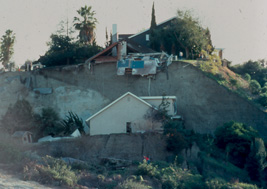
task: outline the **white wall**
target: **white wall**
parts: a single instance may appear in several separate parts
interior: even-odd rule
[[[151,107],[150,107],[134,97],[130,95],[127,95],[119,101],[113,105],[90,120],[90,135],[112,134],[113,133],[126,133],[126,123],[131,121],[132,132],[142,132],[155,129],[157,129],[152,127],[159,127],[159,124],[152,124],[151,120],[145,119],[144,115],[147,114]]]

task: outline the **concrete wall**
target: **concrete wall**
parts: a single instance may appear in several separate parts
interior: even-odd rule
[[[86,136],[81,138],[57,141],[49,143],[41,143],[31,146],[29,146],[31,150],[37,153],[42,156],[46,155],[50,155],[58,157],[70,157],[79,159],[87,161],[95,161],[99,162],[103,158],[113,158],[127,160],[133,160],[142,161],[144,156],[148,156],[154,161],[162,160],[166,160],[167,157],[173,155],[166,150],[166,139],[161,134],[153,133],[148,133],[146,134],[129,134],[131,135],[123,134],[102,135],[94,136]]]
[[[144,117],[147,114],[151,107],[150,107],[134,97],[128,94],[111,106],[104,111],[94,117],[90,121],[90,135],[114,134],[119,133],[126,133],[127,122],[131,122],[131,128],[133,133],[140,132],[148,131],[154,129],[159,129],[154,127],[159,125],[152,124],[151,120]]]
[[[149,93],[149,81],[146,77],[136,76],[116,76],[116,64],[105,64],[92,67],[91,71],[85,66],[76,66],[64,68],[43,69],[33,75],[32,76],[36,86],[41,87],[53,87],[53,94],[49,95],[42,95],[33,93],[23,87],[19,80],[7,81],[7,73],[0,78],[3,85],[0,89],[0,99],[1,97],[0,112],[3,116],[9,105],[13,103],[18,99],[24,98],[30,102],[37,111],[42,107],[51,106],[62,113],[69,110],[72,110],[79,115],[88,114],[85,118],[89,117],[122,95],[129,91],[138,96],[147,96]],[[177,96],[178,114],[184,116],[186,128],[194,130],[201,133],[211,133],[218,127],[223,125],[223,123],[233,120],[245,123],[252,126],[258,130],[261,136],[267,139],[267,115],[252,104],[218,84],[217,82],[207,77],[199,70],[195,67],[189,64],[181,62],[173,62],[169,67],[167,72],[161,72],[156,75],[154,80],[151,80],[150,93],[153,96],[160,96],[163,94]],[[8,77],[12,77],[19,73],[11,73]],[[20,77],[25,78],[25,73],[20,73]]]

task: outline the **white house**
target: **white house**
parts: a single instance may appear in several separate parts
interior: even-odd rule
[[[152,109],[156,110],[158,105],[162,102],[162,97],[139,97],[129,92],[126,93],[87,119],[86,122],[89,127],[90,135],[100,135],[120,133],[134,133],[150,131],[157,130],[162,130],[160,123],[154,121],[147,116]],[[167,112],[171,115],[175,115],[175,108],[171,107],[170,106],[175,106],[176,97],[173,96],[169,97],[165,97],[167,101],[171,102]]]

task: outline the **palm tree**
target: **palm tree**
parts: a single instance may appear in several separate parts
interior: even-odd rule
[[[77,17],[74,17],[74,26],[76,30],[79,30],[79,38],[81,43],[86,44],[93,44],[95,40],[95,35],[94,31],[96,27],[97,19],[93,16],[95,15],[95,11],[92,11],[92,7],[91,6],[87,7],[85,4],[85,6],[80,8],[77,12],[82,18],[83,20]]]

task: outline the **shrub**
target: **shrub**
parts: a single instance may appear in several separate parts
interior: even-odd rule
[[[198,62],[198,66],[201,70],[205,72],[209,72],[213,74],[214,76],[218,71],[218,67],[222,65],[220,58],[215,53],[210,55],[206,51],[202,50],[201,52],[206,58],[207,56],[207,60],[205,61],[200,61]]]
[[[59,121],[60,119],[58,114],[53,108],[49,107],[47,108],[43,108],[40,115],[35,115],[35,119],[40,123],[39,126],[38,130],[39,134],[37,134],[41,137],[42,136],[53,135],[51,136],[57,135],[61,132],[63,131],[63,127],[59,124]]]
[[[245,125],[245,124],[232,121],[231,122],[225,123],[222,127],[218,127],[215,132],[215,145],[225,151],[227,160],[228,160],[237,166],[241,168],[243,168],[246,160],[246,158],[250,151],[250,145],[253,140],[254,142],[254,138],[258,136],[258,134],[256,130],[255,130],[251,127]]]
[[[43,158],[43,163],[42,165],[31,162],[24,167],[24,178],[28,180],[34,180],[41,183],[46,184],[57,183],[57,185],[74,187],[72,186],[76,185],[78,179],[75,174],[71,169],[64,161],[50,157],[51,156],[47,156]]]
[[[261,88],[261,93],[266,93],[267,91],[267,86],[265,86]]]
[[[198,189],[205,188],[205,187],[204,183],[203,178],[202,176],[197,174],[195,175],[193,175],[189,173],[190,174],[187,174],[183,175],[181,185],[180,183],[179,188],[181,188],[188,189],[186,188],[194,189]]]
[[[251,145],[251,151],[247,159],[246,168],[248,172],[251,179],[252,180],[256,181],[260,181],[263,179],[262,176],[263,171],[267,166],[266,158],[267,156],[265,146],[263,140],[260,138],[256,138],[254,142]]]
[[[152,163],[148,164],[144,159],[143,163],[142,163],[138,166],[137,175],[147,175],[151,177],[155,177],[158,178],[160,174],[158,170],[158,166],[156,165],[155,167]]]
[[[250,184],[246,183],[238,183],[233,185],[235,186],[233,187],[236,187],[244,189],[257,189],[259,188],[255,185]]]
[[[173,189],[177,187],[176,185],[176,181],[174,180],[172,180],[168,179],[170,180],[165,180],[162,184],[162,189]]]
[[[173,188],[177,188],[181,179],[183,173],[184,174],[186,173],[183,171],[175,165],[171,165],[168,167],[164,168],[161,170],[161,174],[162,188],[169,189]]]
[[[34,114],[31,106],[29,102],[25,100],[18,100],[14,105],[9,107],[5,115],[2,117],[1,122],[1,127],[7,131],[8,133],[12,134],[16,131],[24,131],[24,130],[28,131],[32,130],[35,126],[36,124],[34,120]]]
[[[250,83],[250,89],[253,94],[259,94],[259,93],[261,89],[261,87],[259,83],[257,83],[259,82],[255,80],[251,80]]]
[[[230,83],[234,86],[235,86],[239,83],[238,82],[236,79],[232,78],[230,78]]]
[[[263,107],[267,107],[267,93],[263,93],[265,94],[261,94],[259,98],[258,97],[257,102],[263,106]]]
[[[247,174],[245,170],[241,169],[230,163],[217,159],[211,157],[206,155],[205,153],[200,153],[200,157],[202,164],[201,164],[203,171],[202,175],[206,177],[211,178],[221,177],[227,180],[229,180],[233,178],[237,178],[243,180],[247,180],[248,175]]]
[[[183,122],[181,121],[169,121],[164,124],[164,133],[167,137],[167,150],[171,151],[175,154],[178,154],[182,150],[186,148],[189,148],[192,142],[192,138],[194,134],[190,131],[183,128]]]
[[[227,189],[229,188],[229,184],[224,180],[220,178],[215,178],[211,179],[207,179],[205,183],[206,187],[210,189]]]
[[[131,179],[129,179],[125,181],[124,182],[119,184],[117,188],[120,189],[148,189],[153,187],[151,187],[146,185],[139,182],[134,181]]]
[[[251,77],[247,72],[244,76],[244,79],[249,82],[250,82],[251,78]]]

